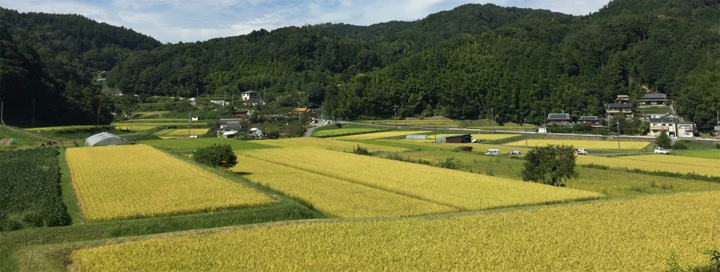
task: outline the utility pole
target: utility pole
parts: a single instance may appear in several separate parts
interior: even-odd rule
[[[491,125],[493,135],[495,133],[494,120],[494,108],[491,108]]]
[[[397,106],[395,103],[394,108],[394,115],[395,123],[395,127],[397,127]]]
[[[36,103],[36,98],[33,98],[33,104],[32,102],[33,107],[32,112],[32,127],[35,127],[35,113],[36,105],[35,107]]]
[[[189,112],[188,127],[188,137],[189,137],[191,132],[190,131],[191,124],[192,118],[192,112]]]
[[[100,114],[100,103],[98,103],[97,113],[97,117],[96,126],[99,126]]]
[[[618,150],[620,150],[621,149],[620,144],[620,128],[619,119],[615,120],[617,121],[617,131],[618,137],[617,135],[618,139]]]
[[[334,115],[332,116],[332,120],[331,124],[332,123],[331,128],[332,138],[330,139],[334,140],[334,131],[335,123],[334,119],[335,121]]]
[[[0,125],[5,125],[4,118],[4,101],[0,101]]]
[[[528,135],[527,128],[526,123],[527,125],[526,118],[525,116],[523,123],[525,135],[525,144],[527,149],[528,147]]]

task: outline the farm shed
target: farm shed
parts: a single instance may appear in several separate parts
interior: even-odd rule
[[[129,145],[130,143],[129,141],[118,136],[110,133],[102,132],[91,136],[87,138],[85,142],[85,146],[89,147],[96,146],[101,146],[122,145]]]
[[[449,136],[445,137],[445,143],[470,143],[472,139],[472,138],[470,134],[465,134],[463,135],[459,135]]]
[[[419,140],[426,140],[428,139],[428,135],[422,134],[413,134],[409,135],[406,135],[406,139]]]
[[[220,130],[226,131],[227,130],[240,130],[242,129],[242,125],[241,125],[243,120],[240,118],[228,118],[224,119],[219,119]]]

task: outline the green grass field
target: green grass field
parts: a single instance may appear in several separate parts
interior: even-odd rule
[[[720,159],[720,150],[716,149],[714,150],[709,150],[687,151],[681,151],[673,150],[673,151],[672,155],[681,156],[692,157],[701,158],[716,159]]]
[[[387,129],[382,128],[364,125],[350,124],[343,124],[342,128],[334,127],[334,125],[328,125],[316,128],[313,132],[311,136],[318,137],[328,137],[333,135],[336,136],[340,136],[358,134],[376,132],[385,130]]]
[[[18,147],[39,145],[42,143],[48,142],[46,140],[28,133],[24,133],[16,131],[4,126],[0,126],[0,140],[8,138],[14,139],[13,143],[8,146],[4,145],[0,145],[0,150],[4,149],[8,149]]]

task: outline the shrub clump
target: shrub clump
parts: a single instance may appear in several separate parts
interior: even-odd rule
[[[229,168],[235,166],[237,163],[237,157],[234,153],[231,146],[227,144],[217,145],[219,144],[214,144],[208,147],[198,149],[193,152],[193,160],[199,163],[215,167],[217,166],[225,168]]]

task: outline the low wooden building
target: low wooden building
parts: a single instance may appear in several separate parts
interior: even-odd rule
[[[469,134],[465,134],[461,135],[445,136],[445,143],[470,143],[472,139],[471,135]]]

